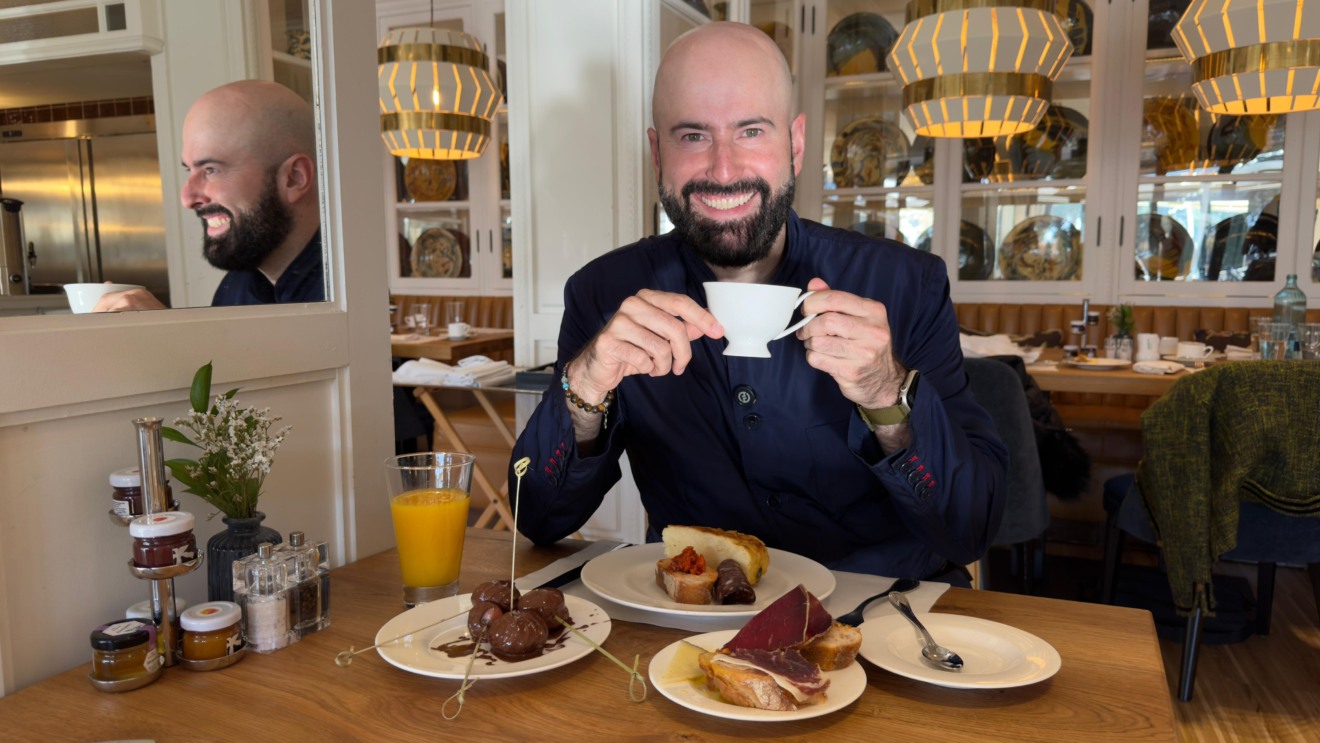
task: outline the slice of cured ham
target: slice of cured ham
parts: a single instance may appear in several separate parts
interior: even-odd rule
[[[792,649],[771,651],[755,649],[738,649],[715,655],[713,662],[738,667],[744,667],[761,671],[771,676],[778,685],[791,693],[799,703],[828,690],[830,680],[823,677],[818,667],[801,655],[799,651]]]
[[[804,586],[799,585],[756,614],[723,648],[727,650],[746,649],[773,651],[797,646],[827,631],[833,623],[833,618],[816,597],[806,590]]]

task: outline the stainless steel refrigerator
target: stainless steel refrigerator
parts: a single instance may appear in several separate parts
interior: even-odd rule
[[[36,124],[0,125],[0,197],[23,202],[19,214],[26,243],[20,247],[25,290],[31,294],[59,293],[64,283],[109,281],[144,285],[168,305],[169,299],[160,174],[153,116],[123,116],[110,118]]]

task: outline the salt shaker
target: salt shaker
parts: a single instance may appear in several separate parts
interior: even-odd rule
[[[255,559],[247,563],[244,576],[244,590],[238,597],[243,609],[246,639],[251,649],[261,653],[269,653],[287,646],[290,641],[289,614],[284,561],[274,555],[272,543],[261,543]]]

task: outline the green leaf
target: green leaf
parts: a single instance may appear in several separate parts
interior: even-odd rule
[[[225,399],[232,399],[240,389],[236,387],[228,391],[221,396]]]
[[[198,446],[195,442],[191,441],[187,436],[175,428],[163,426],[161,430],[163,439],[194,446]]]
[[[193,410],[199,413],[203,413],[207,411],[210,393],[212,374],[212,362],[208,363],[199,368],[195,375],[190,392],[190,401]]]

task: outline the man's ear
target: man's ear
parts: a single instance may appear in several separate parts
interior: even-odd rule
[[[657,183],[660,181],[660,163],[659,140],[657,131],[653,128],[649,128],[647,131],[651,160],[653,167],[653,174]]]
[[[804,161],[805,133],[805,113],[799,113],[792,122],[790,131],[792,140],[792,149],[791,154],[793,163],[794,175],[799,175]]]
[[[292,204],[297,203],[310,196],[314,198],[317,191],[316,174],[315,166],[312,160],[308,155],[301,153],[296,153],[284,161],[280,168],[278,185],[287,202]]]

